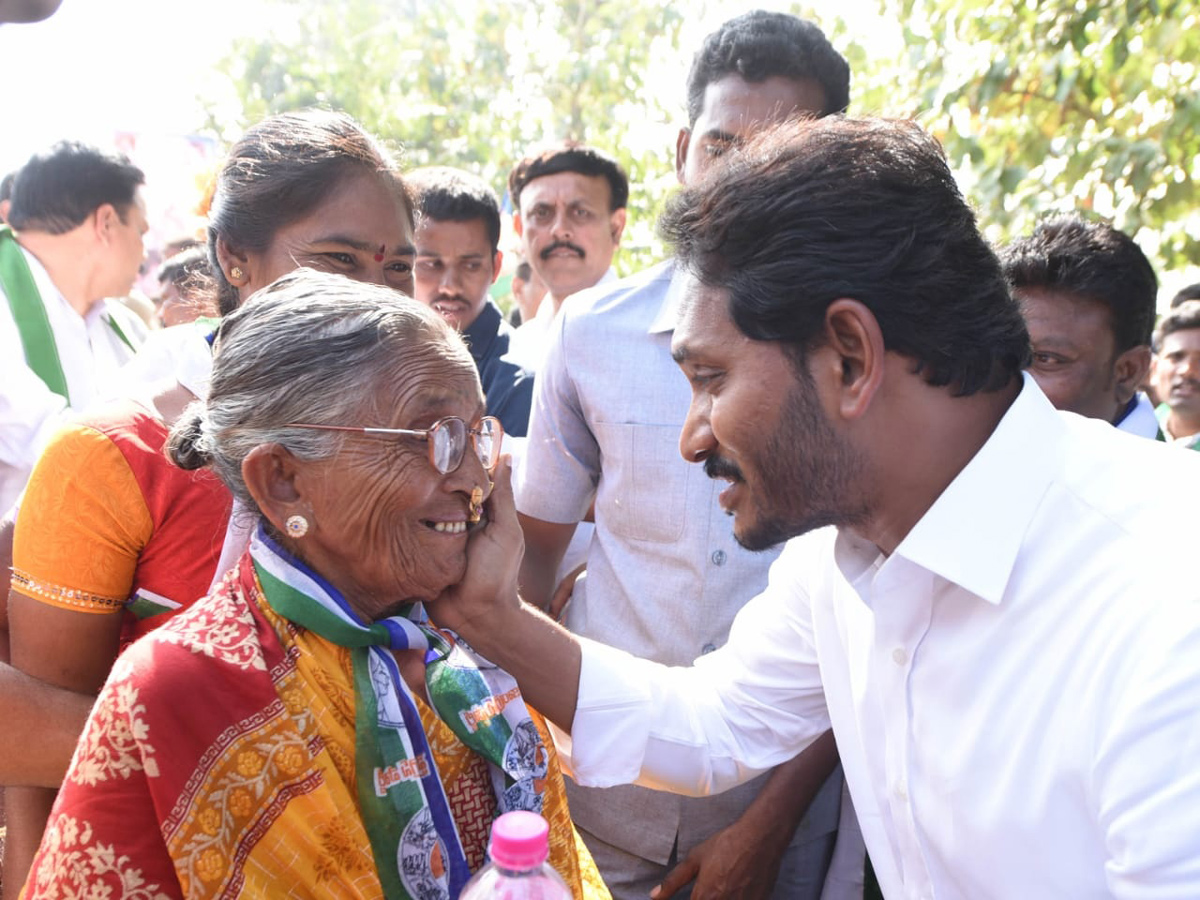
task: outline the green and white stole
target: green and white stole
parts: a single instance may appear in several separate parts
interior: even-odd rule
[[[67,381],[62,366],[55,337],[41,296],[27,262],[11,228],[0,224],[0,285],[8,299],[9,306],[21,341],[27,365],[42,381],[50,391],[62,397],[70,405]],[[112,315],[105,315],[105,322],[123,344],[134,354],[138,349]]]
[[[274,541],[260,526],[251,541],[250,553],[268,604],[281,616],[351,651],[356,705],[356,765],[359,802],[385,897],[406,900],[457,897],[470,874],[459,836],[413,696],[400,675],[392,650],[419,649],[426,654],[426,686],[434,710],[468,748],[487,760],[501,813],[517,809],[542,812],[547,753],[512,677],[478,655],[454,635],[431,627],[419,603],[407,609],[405,615],[364,623],[333,586]]]
[[[0,283],[7,297],[22,344],[27,364],[52,392],[69,401],[67,383],[50,323],[43,302],[23,253],[10,227],[0,225]]]

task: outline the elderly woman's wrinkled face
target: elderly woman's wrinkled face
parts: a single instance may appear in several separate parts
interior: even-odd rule
[[[357,281],[380,284],[412,296],[414,255],[413,236],[404,199],[395,183],[385,174],[362,171],[346,175],[318,207],[309,214],[280,228],[264,252],[247,254],[248,283],[240,288],[240,295],[244,298],[290,271],[302,266],[349,277]]]
[[[308,464],[313,526],[300,543],[301,551],[317,569],[343,592],[348,603],[368,621],[392,614],[404,603],[434,599],[445,589],[464,577],[472,492],[479,488],[485,497],[489,491],[490,477],[469,445],[458,470],[444,475],[431,464],[426,441],[414,436],[375,437],[350,434],[339,453],[329,459]],[[429,354],[381,377],[368,403],[367,421],[345,424],[406,429],[426,429],[445,416],[457,416],[474,428],[485,413],[483,396],[472,360],[460,349],[459,354]]]

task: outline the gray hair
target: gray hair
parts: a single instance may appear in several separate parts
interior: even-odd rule
[[[216,338],[214,364],[208,400],[192,404],[172,429],[167,451],[174,463],[187,470],[209,466],[247,508],[258,510],[242,479],[242,462],[259,444],[278,443],[302,460],[328,459],[341,449],[344,433],[282,427],[291,422],[337,425],[355,424],[369,413],[373,387],[384,374],[410,371],[433,360],[457,359],[474,372],[473,362],[461,337],[430,309],[391,289],[302,268],[289,273],[258,292],[223,321]]]

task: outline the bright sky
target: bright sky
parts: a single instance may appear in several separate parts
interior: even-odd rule
[[[201,4],[169,0],[64,0],[59,12],[43,23],[0,26],[0,62],[6,75],[0,142],[0,172],[18,167],[35,150],[65,136],[110,144],[116,131],[186,134],[204,121],[198,96],[218,94],[220,83],[212,70],[231,38],[254,31],[262,17],[261,3],[251,0],[208,0]]]

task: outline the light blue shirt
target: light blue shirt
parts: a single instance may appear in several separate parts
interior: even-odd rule
[[[618,282],[576,295],[561,310],[537,381],[529,435],[515,479],[516,505],[522,513],[552,523],[579,523],[595,499],[595,534],[588,553],[586,577],[576,584],[564,621],[573,632],[669,665],[684,665],[724,644],[738,609],[767,585],[768,571],[779,550],[754,554],[741,548],[732,537],[732,521],[721,511],[716,497],[724,485],[707,478],[701,465],[687,463],[680,455],[679,438],[691,399],[690,385],[670,355],[678,283],[670,262]],[[649,859],[666,862],[678,831],[680,860],[690,847],[736,818],[758,789],[708,799],[707,804],[631,787],[626,809],[610,794],[594,803],[572,791],[571,810],[578,824],[609,842]],[[837,826],[838,791],[814,802],[806,827],[825,834]]]

